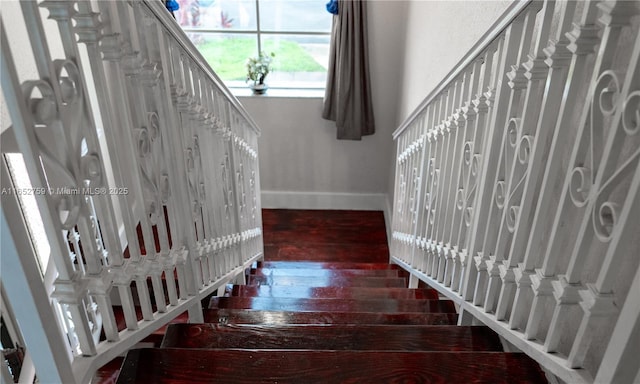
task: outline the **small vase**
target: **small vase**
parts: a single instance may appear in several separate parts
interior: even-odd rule
[[[268,85],[266,84],[250,84],[249,87],[251,88],[254,95],[260,95],[265,94],[268,88]]]

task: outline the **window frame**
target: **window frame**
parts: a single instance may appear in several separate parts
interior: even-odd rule
[[[255,0],[255,9],[256,25],[255,30],[247,29],[207,28],[188,26],[183,26],[178,23],[185,33],[200,33],[244,35],[249,35],[256,36],[257,44],[257,52],[263,52],[262,45],[262,36],[288,36],[331,36],[331,30],[327,32],[313,31],[303,31],[289,30],[285,31],[261,30],[260,13],[260,0]],[[294,81],[281,84],[269,85],[269,87],[274,89],[293,90],[299,89],[301,90],[324,91],[326,87],[326,82],[323,82],[321,86],[319,82],[311,82]],[[246,88],[246,83],[239,80],[228,80],[220,79],[231,89]]]

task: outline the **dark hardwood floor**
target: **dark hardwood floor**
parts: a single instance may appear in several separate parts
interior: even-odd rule
[[[486,327],[465,327],[406,325],[392,325],[348,324],[327,326],[321,325],[249,325],[227,324],[177,324],[169,328],[163,341],[162,348],[192,348],[209,349],[236,348],[239,344],[249,349],[283,349],[344,350],[375,350],[420,351],[502,351],[502,347],[496,334]]]
[[[407,289],[408,273],[390,263],[383,212],[352,211],[263,210],[265,257],[246,272],[247,285],[227,285],[223,297],[212,297],[204,313],[205,324],[170,324],[159,348],[145,348],[130,351],[123,363],[118,383],[170,383],[175,384],[198,383],[455,383],[546,383],[545,378],[538,365],[522,353],[504,353],[497,335],[487,327],[456,327],[457,316],[453,302],[439,296],[437,291],[423,284],[417,289]],[[103,384],[114,378],[103,372]]]
[[[455,325],[457,321],[457,313],[438,313],[398,312],[389,313],[375,312],[348,312],[326,311],[305,312],[283,311],[260,311],[241,309],[204,309],[204,316],[205,322],[210,323],[233,324],[322,324],[326,325],[337,324],[375,324],[386,325],[390,324],[405,325]]]
[[[389,253],[383,212],[377,211],[308,210],[275,210],[263,210],[265,261],[279,260],[334,262],[388,263]]]
[[[437,300],[439,296],[436,290],[430,289],[383,288],[377,287],[372,288],[362,287],[317,287],[295,286],[265,286],[237,285],[228,285],[224,296],[255,297],[294,298],[331,298],[354,299],[428,299]]]

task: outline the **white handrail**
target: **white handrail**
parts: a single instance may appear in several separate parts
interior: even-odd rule
[[[170,33],[199,67],[202,70],[209,76],[211,80],[221,91],[230,102],[236,110],[258,135],[260,134],[260,129],[253,119],[247,112],[237,99],[224,83],[208,64],[206,60],[193,44],[186,34],[175,20],[170,15],[166,10],[165,6],[160,1],[144,0],[150,11],[160,20]]]
[[[638,377],[638,368],[622,356],[633,348],[620,340],[638,339],[638,298],[632,290],[640,270],[638,229],[640,170],[640,7],[637,2],[612,1],[543,1],[514,4],[394,133],[397,146],[395,196],[391,246],[392,260],[411,272],[413,286],[421,279],[460,305],[462,324],[476,317],[566,382],[599,382],[615,377],[616,382],[630,383]]]

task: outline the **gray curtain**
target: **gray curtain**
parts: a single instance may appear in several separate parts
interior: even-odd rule
[[[339,15],[334,15],[330,49],[329,68],[322,117],[336,122],[337,139],[360,140],[362,136],[371,135],[375,132],[369,73],[367,35],[367,2],[363,0],[339,0]]]

